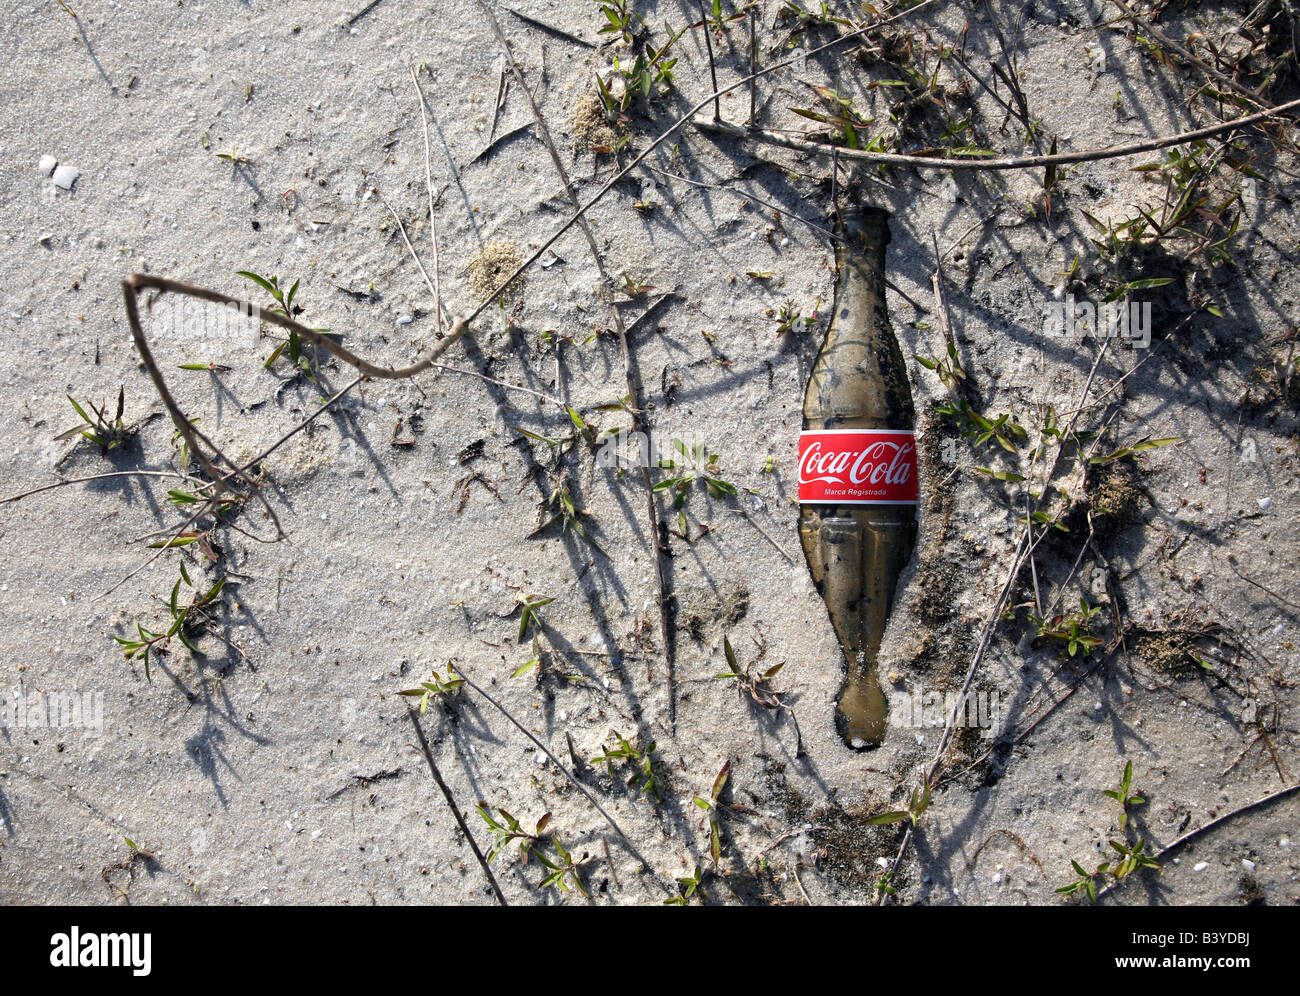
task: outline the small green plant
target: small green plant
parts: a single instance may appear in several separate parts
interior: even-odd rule
[[[836,16],[831,12],[830,6],[825,0],[821,0],[815,8],[805,6],[796,0],[784,0],[777,12],[777,20],[788,23],[793,21],[800,27],[808,26],[825,27],[854,27],[853,22],[845,18]],[[714,0],[715,6],[719,5],[719,0]]]
[[[701,884],[702,880],[701,868],[697,865],[691,875],[677,880],[679,894],[663,901],[665,906],[688,906],[692,897],[695,895]]]
[[[715,867],[719,864],[721,853],[721,827],[719,819],[719,810],[723,805],[720,801],[720,796],[726,785],[730,774],[730,761],[726,761],[720,770],[713,783],[708,800],[698,796],[694,796],[694,804],[707,813],[710,829],[710,853]]]
[[[967,375],[962,366],[956,347],[953,342],[948,342],[947,347],[947,356],[942,358],[927,358],[919,355],[915,355],[916,360],[928,369],[937,373],[941,382],[951,393],[955,392],[959,383],[967,379]]]
[[[659,468],[668,472],[681,471],[655,483],[652,488],[653,492],[672,491],[674,496],[673,507],[678,510],[684,506],[693,482],[702,481],[709,496],[716,499],[737,497],[738,487],[720,478],[719,457],[715,454],[709,453],[704,443],[698,443],[688,448],[681,439],[673,439],[673,448],[682,456],[682,462],[669,458],[659,460]]]
[[[870,825],[885,825],[910,820],[914,827],[919,823],[920,818],[929,806],[931,801],[932,787],[927,779],[923,785],[912,790],[906,809],[885,812],[869,818],[866,822]]]
[[[1101,611],[1101,606],[1090,606],[1081,595],[1078,610],[1066,615],[1057,615],[1048,620],[1034,619],[1037,629],[1037,635],[1041,638],[1054,641],[1065,649],[1067,660],[1079,656],[1085,660],[1103,641],[1090,631],[1091,620]]]
[[[535,634],[531,644],[532,656],[512,673],[512,677],[520,677],[534,671],[539,679],[544,673],[543,655]]]
[[[530,595],[516,603],[521,609],[520,623],[517,640],[522,643],[530,622],[535,623],[540,629],[543,624],[536,610],[555,601],[554,597],[539,597]]]
[[[816,313],[811,317],[803,317],[800,309],[794,307],[791,302],[787,302],[778,309],[775,314],[778,324],[775,335],[780,336],[805,330],[810,327],[816,325],[820,320]],[[773,314],[769,311],[769,315]]]
[[[614,34],[626,46],[632,46],[637,30],[636,25],[645,23],[632,9],[629,0],[607,0],[599,4],[601,12],[605,18],[605,22],[598,30],[598,34]]]
[[[667,56],[684,32],[684,28],[675,32],[667,25],[668,40],[657,48],[647,43],[629,64],[614,55],[611,60],[614,71],[621,82],[621,87],[613,86],[614,76],[607,82],[598,71],[595,76],[597,94],[608,120],[612,122],[621,118],[637,103],[648,105],[654,100],[667,96],[674,88],[674,68],[678,59]],[[626,39],[631,45],[631,35]]]
[[[1062,895],[1086,894],[1091,902],[1095,903],[1098,895],[1098,883],[1108,875],[1117,883],[1144,868],[1160,868],[1157,856],[1148,853],[1147,843],[1143,838],[1131,843],[1127,838],[1129,807],[1144,804],[1145,799],[1132,793],[1132,761],[1126,763],[1118,788],[1105,790],[1103,794],[1119,803],[1120,808],[1119,825],[1123,840],[1109,839],[1106,844],[1118,855],[1116,860],[1099,863],[1090,874],[1075,860],[1070,861],[1075,875],[1074,879],[1055,889],[1056,893]]]
[[[476,808],[495,838],[493,845],[486,856],[486,860],[491,863],[503,849],[517,842],[522,863],[526,865],[532,856],[538,854],[537,849],[552,818],[552,814],[548,812],[539,818],[532,833],[523,830],[519,820],[499,806],[492,806],[480,800]],[[494,808],[497,815],[493,817]]]
[[[138,866],[143,865],[147,868],[157,861],[157,855],[129,837],[122,837],[128,848],[128,856],[124,859],[104,866],[101,871],[101,878],[107,887],[129,903],[130,899],[129,893],[138,872]],[[116,872],[126,872],[126,887],[119,886],[113,879]]]
[[[287,291],[282,288],[277,276],[266,277],[251,271],[237,271],[237,274],[255,283],[269,294],[275,303],[269,310],[294,320],[305,310],[294,301],[301,281],[295,280]],[[296,330],[289,330],[288,338],[279,344],[264,363],[264,367],[270,369],[287,349],[290,361],[306,378],[319,387],[319,381],[303,349],[300,337]],[[331,330],[322,328],[312,330],[323,335]]]
[[[1154,856],[1146,853],[1146,840],[1140,839],[1131,846],[1115,840],[1109,841],[1109,846],[1119,854],[1120,860],[1111,870],[1117,879],[1123,879],[1128,875],[1143,868],[1159,868],[1160,864]]]
[[[591,517],[587,511],[576,504],[567,485],[555,487],[548,501],[548,505],[556,510],[554,515],[534,532],[540,532],[559,520],[563,532],[572,532],[595,549],[603,553],[603,549],[594,537],[584,520]]]
[[[201,653],[191,638],[198,632],[208,627],[212,622],[209,609],[219,597],[226,583],[226,577],[222,576],[211,586],[203,590],[196,588],[182,558],[179,565],[179,576],[171,591],[167,604],[171,620],[166,632],[154,633],[135,620],[136,637],[112,636],[120,646],[126,660],[139,658],[143,663],[147,680],[151,681],[149,662],[150,654],[166,653],[172,638],[178,639],[193,655]],[[193,590],[190,600],[182,605],[179,599],[182,583]]]
[[[399,695],[411,697],[421,697],[419,712],[424,715],[431,697],[438,696],[448,699],[457,693],[465,684],[464,678],[456,674],[452,665],[448,664],[445,680],[436,669],[431,671],[431,680],[421,683],[420,687],[399,691]]]
[[[552,814],[548,812],[538,819],[532,833],[524,830],[519,820],[502,808],[480,801],[475,808],[493,834],[494,842],[485,859],[490,863],[506,848],[517,843],[522,864],[527,865],[533,858],[548,870],[542,884],[543,888],[554,887],[563,893],[577,889],[584,897],[591,898],[581,879],[580,863],[575,863],[571,854],[554,835],[546,833],[552,820]],[[544,844],[548,836],[555,855],[551,856],[544,851]]]
[[[1059,895],[1073,895],[1082,891],[1095,904],[1097,896],[1097,883],[1110,869],[1110,865],[1107,861],[1099,864],[1094,872],[1089,873],[1075,859],[1070,862],[1077,878],[1054,890]]]
[[[1129,807],[1143,804],[1145,800],[1140,796],[1132,793],[1132,781],[1133,771],[1132,762],[1128,761],[1126,765],[1121,780],[1117,789],[1103,791],[1105,795],[1117,801],[1121,810],[1119,821],[1120,830],[1126,829],[1129,816]]]
[[[619,733],[615,731],[616,747],[604,747],[600,755],[591,759],[591,764],[605,764],[609,775],[613,775],[615,764],[625,762],[631,765],[633,772],[627,780],[629,786],[639,783],[641,792],[653,795],[656,802],[662,801],[655,766],[656,745],[651,741],[642,749],[638,749]]]
[[[1084,216],[1102,237],[1093,240],[1099,249],[1115,258],[1136,252],[1143,247],[1170,244],[1185,261],[1201,254],[1210,263],[1232,264],[1229,246],[1239,229],[1242,217],[1239,177],[1263,178],[1251,165],[1249,154],[1237,152],[1230,143],[1213,148],[1203,139],[1187,147],[1166,149],[1161,160],[1132,167],[1133,172],[1145,173],[1164,185],[1159,205],[1137,208],[1136,216],[1120,222],[1103,222],[1083,211]],[[1220,174],[1221,166],[1230,172]]]
[[[789,107],[791,111],[805,118],[827,125],[829,130],[822,138],[832,144],[845,146],[850,149],[860,150],[864,148],[862,132],[873,122],[873,118],[863,116],[855,107],[851,98],[840,93],[838,89],[831,89],[818,85],[806,84],[813,90],[821,105],[820,109],[813,107]]]
[[[82,423],[62,432],[54,438],[57,442],[80,435],[100,447],[102,456],[112,450],[125,447],[135,435],[136,429],[123,423],[124,401],[124,384],[119,390],[115,416],[110,420],[107,415],[107,405],[98,407],[88,401],[84,407],[69,394],[68,400],[78,416],[82,419]],[[93,415],[86,412],[87,407]]]
[[[1134,444],[1117,449],[1111,453],[1090,458],[1089,463],[1095,465],[1112,463],[1116,461],[1134,456],[1138,453],[1155,449],[1180,442],[1180,437],[1170,437],[1154,439],[1147,437]]]
[[[792,722],[796,736],[796,757],[803,755],[801,736],[795,713],[770,686],[770,682],[782,670],[785,662],[781,662],[758,674],[754,673],[752,663],[747,663],[743,668],[739,665],[737,656],[728,638],[724,636],[724,652],[728,670],[713,676],[715,680],[735,680],[741,692],[747,694],[756,705],[771,711],[784,711]]]
[[[554,887],[563,892],[568,892],[575,889],[586,898],[590,898],[590,894],[581,880],[580,865],[574,862],[571,854],[563,846],[558,838],[552,837],[552,845],[556,853],[556,858],[552,859],[540,851],[535,852],[540,862],[548,869],[549,873],[542,882],[543,887]]]
[[[891,869],[882,873],[879,877],[876,883],[876,890],[878,894],[892,896],[897,895],[897,888],[892,884],[894,873]]]
[[[1027,430],[1006,413],[991,419],[971,407],[965,398],[960,398],[953,402],[939,403],[935,410],[950,419],[961,436],[979,446],[992,442],[1008,453],[1018,454],[1016,440],[1027,438]]]

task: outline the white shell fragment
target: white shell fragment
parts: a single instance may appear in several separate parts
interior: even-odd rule
[[[80,176],[79,170],[66,165],[59,165],[54,169],[53,176],[53,180],[54,184],[64,190],[70,191]]]
[[[38,163],[38,168],[43,175],[48,177],[55,169],[58,165],[58,161],[55,157],[48,155],[42,155]]]

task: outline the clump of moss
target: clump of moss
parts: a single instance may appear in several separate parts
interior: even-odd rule
[[[1267,895],[1254,877],[1250,875],[1243,875],[1238,884],[1239,898],[1240,904],[1244,906],[1263,906],[1268,905]]]
[[[1146,492],[1139,486],[1131,469],[1117,466],[1105,471],[1088,494],[1088,506],[1096,535],[1102,539],[1110,538],[1137,520],[1145,505],[1149,503]]]
[[[682,597],[683,609],[679,619],[679,626],[687,631],[693,639],[700,642],[704,639],[708,626],[720,622],[729,628],[740,622],[747,615],[750,605],[750,593],[743,584],[736,583],[723,586],[720,590],[705,588],[685,592]]]
[[[578,99],[570,119],[570,132],[574,140],[575,151],[580,153],[594,148],[612,148],[617,144],[619,136],[615,129],[609,124],[604,106],[596,95],[587,95]]]
[[[880,869],[875,860],[877,856],[888,856],[897,849],[902,824],[874,825],[868,822],[874,813],[862,806],[847,810],[836,807],[826,807],[816,811],[811,818],[817,828],[812,833],[812,838],[823,854],[819,865],[833,881],[842,886],[857,890],[874,890]]]
[[[1146,635],[1136,640],[1135,649],[1139,656],[1155,669],[1173,676],[1182,676],[1200,672],[1203,668],[1191,636],[1176,632],[1164,632]]]
[[[489,240],[471,259],[467,268],[468,277],[475,292],[482,300],[494,295],[503,282],[522,264],[522,259],[516,246],[511,242],[503,240]],[[525,280],[522,276],[509,287],[503,296],[509,301],[519,298]]]

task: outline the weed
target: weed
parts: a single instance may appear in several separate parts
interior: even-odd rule
[[[437,695],[447,700],[457,693],[465,684],[464,678],[456,674],[452,665],[448,663],[445,680],[436,669],[431,671],[431,680],[421,683],[420,687],[400,691],[396,694],[412,697],[416,696],[420,697],[420,714],[424,713],[431,698]]]
[[[691,898],[695,895],[701,884],[702,878],[701,868],[697,865],[691,875],[677,880],[679,894],[663,901],[666,906],[686,906],[690,904]]]
[[[1057,615],[1048,620],[1032,619],[1037,627],[1037,635],[1042,639],[1055,641],[1066,649],[1066,658],[1071,659],[1080,654],[1082,659],[1087,659],[1094,648],[1101,645],[1103,641],[1090,632],[1091,621],[1101,610],[1101,606],[1089,606],[1085,598],[1080,597],[1078,610],[1067,615]]]
[[[543,624],[540,616],[536,610],[555,601],[554,597],[539,597],[530,595],[523,599],[517,601],[517,605],[521,608],[520,624],[517,639],[522,643],[530,622],[535,623],[540,630]]]
[[[87,402],[85,407],[68,394],[68,399],[77,415],[82,419],[82,423],[62,432],[54,438],[61,441],[80,435],[100,447],[102,456],[111,450],[125,447],[135,435],[136,428],[127,426],[123,423],[124,401],[124,384],[119,390],[115,416],[110,420],[107,416],[107,406],[96,407],[93,402]],[[90,409],[93,415],[87,413],[86,408]]]
[[[688,450],[685,443],[680,440],[674,440],[673,445],[683,458],[681,467],[674,459],[663,459],[659,461],[660,469],[672,472],[679,470],[683,472],[659,481],[653,485],[652,490],[658,492],[671,490],[674,494],[673,508],[681,509],[685,503],[692,485],[696,480],[702,481],[709,496],[716,499],[737,497],[738,491],[737,487],[719,476],[718,456],[707,452],[707,447],[702,443],[695,444]],[[702,467],[701,472],[688,468],[692,467]]]
[[[754,703],[765,709],[776,711],[784,711],[790,718],[796,734],[796,756],[802,756],[801,734],[794,712],[770,686],[769,682],[784,668],[784,662],[779,663],[756,675],[752,670],[752,664],[746,664],[743,670],[739,665],[735,652],[728,638],[724,637],[724,652],[729,670],[714,676],[715,680],[734,680],[738,683],[740,690],[748,695]]]
[[[574,862],[571,853],[564,848],[559,839],[553,837],[551,841],[557,857],[554,861],[542,853],[536,851],[538,859],[550,872],[542,882],[543,887],[554,887],[564,892],[568,892],[576,888],[586,899],[591,897],[581,879],[580,865]]]
[[[614,748],[604,747],[601,755],[591,759],[590,764],[606,764],[608,773],[612,776],[615,764],[619,762],[628,762],[634,770],[627,782],[628,786],[639,783],[640,790],[644,793],[652,794],[657,802],[661,801],[660,790],[655,769],[654,756],[657,748],[653,742],[648,743],[643,749],[639,749],[616,731],[614,735],[618,745]]]
[[[266,277],[251,271],[235,271],[241,276],[255,283],[269,294],[275,303],[270,310],[281,314],[287,318],[295,320],[304,310],[295,300],[300,281],[296,279],[286,292],[281,286],[277,276]],[[267,369],[273,366],[287,349],[291,364],[319,388],[319,380],[303,350],[300,338],[295,330],[290,330],[287,339],[276,346],[264,364]],[[327,334],[329,329],[313,329],[318,333]]]
[[[537,820],[533,834],[523,830],[519,820],[500,807],[494,807],[482,801],[475,807],[494,835],[495,840],[485,859],[491,863],[502,850],[517,841],[522,863],[527,864],[532,856],[537,853],[537,848],[547,827],[551,821],[553,815],[548,812]],[[491,815],[494,808],[500,819]]]
[[[1157,857],[1147,852],[1147,843],[1143,838],[1131,843],[1127,840],[1108,839],[1107,844],[1117,855],[1119,859],[1098,864],[1093,872],[1089,873],[1076,861],[1069,862],[1075,874],[1075,879],[1055,889],[1056,893],[1062,895],[1086,894],[1092,902],[1096,902],[1099,882],[1109,874],[1117,884],[1128,876],[1145,868],[1160,868]],[[1115,789],[1104,791],[1104,795],[1117,801],[1121,809],[1119,824],[1122,835],[1128,830],[1129,806],[1142,805],[1145,801],[1142,797],[1132,794],[1132,761],[1126,764],[1119,786]]]
[[[865,148],[859,132],[867,128],[875,119],[863,115],[857,111],[851,98],[842,94],[838,90],[806,83],[813,90],[821,105],[820,109],[809,107],[804,108],[790,107],[791,111],[805,118],[828,126],[829,131],[817,136],[822,141],[856,150]]]
[[[923,786],[912,789],[906,809],[885,812],[868,818],[865,822],[870,825],[885,825],[910,820],[914,827],[919,823],[920,818],[929,806],[931,801],[932,786],[927,779]]]
[[[580,863],[575,863],[570,853],[554,835],[550,835],[550,843],[555,853],[553,857],[547,855],[543,847],[552,818],[552,813],[545,813],[536,823],[533,832],[525,831],[519,820],[499,806],[493,806],[481,801],[476,808],[495,838],[485,860],[490,864],[502,850],[517,842],[522,863],[526,865],[534,858],[548,870],[542,884],[543,888],[554,887],[565,893],[575,889],[585,897],[591,898],[580,876]]]
[[[1129,815],[1128,810],[1130,806],[1142,805],[1145,801],[1140,795],[1131,794],[1133,769],[1131,760],[1126,764],[1121,781],[1116,789],[1103,791],[1105,795],[1117,801],[1121,810],[1119,825],[1121,830],[1126,829]]]
[[[638,29],[637,25],[644,27],[644,20],[632,10],[629,0],[608,0],[600,4],[601,13],[605,16],[605,22],[598,30],[598,34],[615,34],[624,46],[632,46]]]
[[[168,629],[162,633],[154,633],[135,620],[136,637],[113,636],[128,661],[139,657],[143,663],[147,680],[151,681],[149,662],[150,653],[166,653],[171,640],[176,637],[193,655],[201,653],[191,638],[194,632],[206,627],[211,621],[207,610],[220,596],[227,579],[223,576],[203,592],[196,588],[182,559],[179,565],[179,576],[171,591],[167,604],[171,619]],[[179,598],[182,583],[194,590],[188,602],[181,605]]]
[[[730,761],[726,761],[714,779],[708,800],[698,796],[694,796],[694,804],[707,813],[710,827],[710,853],[715,867],[719,864],[721,852],[721,829],[719,818],[720,796],[727,783],[730,772]]]

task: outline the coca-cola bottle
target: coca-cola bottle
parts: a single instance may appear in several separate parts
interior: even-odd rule
[[[897,579],[912,553],[916,535],[917,471],[913,405],[904,360],[887,317],[885,291],[885,248],[890,238],[887,213],[879,208],[854,206],[841,212],[837,225],[837,279],[833,311],[825,340],[812,368],[805,397],[799,447],[800,539],[814,584],[824,600],[847,663],[846,678],[837,698],[836,727],[847,744],[857,750],[877,746],[885,739],[887,703],[877,673],[876,659],[893,601]]]

